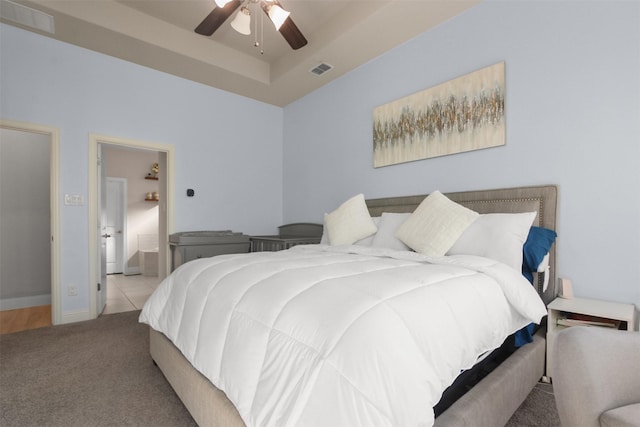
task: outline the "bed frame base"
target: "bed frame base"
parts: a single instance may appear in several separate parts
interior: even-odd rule
[[[519,348],[507,359],[439,416],[434,423],[434,427],[487,427],[504,426],[529,394],[544,374],[546,341],[541,331],[534,336],[533,342]]]
[[[245,425],[236,409],[223,392],[215,387],[187,361],[179,350],[161,333],[150,328],[150,355],[162,372],[193,418],[200,427],[233,427]]]
[[[518,349],[504,362],[439,416],[434,423],[434,427],[493,427],[505,425],[539,380],[544,375],[545,359],[545,337],[540,333],[534,336],[534,341]],[[187,361],[176,347],[161,333],[150,328],[150,350],[151,356],[161,370],[196,422],[201,427],[240,427],[245,425],[234,406],[228,399],[225,394],[215,387]]]

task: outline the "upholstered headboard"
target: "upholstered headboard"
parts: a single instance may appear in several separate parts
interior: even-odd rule
[[[504,213],[537,212],[533,225],[550,229],[556,230],[557,196],[558,191],[557,186],[551,185],[544,186],[520,187],[514,188],[444,193],[450,199],[482,214],[491,213]],[[372,216],[378,216],[385,212],[394,212],[398,213],[411,212],[418,206],[427,195],[372,199],[366,201],[367,205]],[[556,243],[552,247],[550,254],[550,275],[547,290],[543,292],[543,278],[540,274],[537,281],[537,290],[546,305],[556,297]]]

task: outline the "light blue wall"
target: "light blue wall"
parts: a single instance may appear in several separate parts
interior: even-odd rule
[[[273,233],[282,222],[282,109],[215,89],[24,31],[11,26],[0,24],[0,61],[1,91],[0,118],[57,127],[60,131],[61,194],[81,194],[88,201],[88,150],[90,133],[174,145],[176,154],[176,191],[175,230],[231,229],[251,234]],[[88,310],[89,299],[88,254],[88,206],[64,206],[61,200],[61,281],[63,314]],[[76,284],[79,289],[78,297],[67,297],[67,284]],[[186,198],[186,188],[196,189],[195,198]]]
[[[277,108],[0,24],[0,118],[55,126],[61,129],[61,194],[83,194],[87,199],[88,135],[94,133],[172,144],[176,147],[176,230],[230,228],[248,233],[272,233],[281,222],[321,221],[322,214],[359,191],[370,197],[425,193],[437,189],[449,191],[553,183],[560,185],[558,261],[560,276],[572,277],[577,295],[640,304],[640,54],[640,2],[492,2],[481,5],[344,76],[283,109]],[[372,167],[371,116],[372,108],[504,59],[507,72],[507,146],[376,169]],[[88,283],[88,207],[62,207],[62,289],[69,283]],[[63,297],[63,312],[88,310],[88,288],[81,288],[78,298]],[[196,198],[185,197],[185,188],[196,188]]]
[[[560,276],[572,278],[576,295],[640,304],[640,3],[605,1],[571,2],[519,1],[488,1],[346,75],[285,108],[284,137],[284,222],[298,220],[321,221],[323,212],[330,211],[348,197],[362,191],[367,198],[427,193],[434,190],[453,191],[554,183],[560,185],[558,259]],[[506,146],[376,169],[372,167],[372,108],[500,61],[506,61]]]

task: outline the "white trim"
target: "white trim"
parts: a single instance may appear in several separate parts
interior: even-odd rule
[[[19,309],[30,307],[34,307],[51,304],[51,294],[42,294],[33,296],[10,298],[0,299],[0,311]]]
[[[82,311],[64,312],[60,324],[64,324],[80,322],[90,320],[93,318],[90,312],[86,310],[80,310]]]
[[[141,273],[140,267],[138,266],[128,267],[127,265],[127,268],[125,272],[124,273],[125,276],[136,275],[140,275]]]
[[[89,138],[89,165],[88,188],[89,252],[89,283],[94,283],[98,273],[98,264],[100,255],[97,250],[98,234],[97,229],[99,212],[97,212],[98,178],[99,169],[97,160],[98,144],[103,143],[111,145],[117,145],[152,150],[166,153],[166,189],[166,194],[163,198],[166,202],[166,225],[167,235],[173,233],[174,229],[175,171],[175,151],[173,145],[96,134],[90,133]],[[89,311],[91,319],[98,317],[97,306],[97,286],[89,286]],[[166,256],[164,277],[170,273],[170,253],[167,239],[165,252]]]
[[[0,127],[7,129],[30,132],[49,135],[50,141],[50,222],[51,244],[51,301],[52,325],[61,324],[61,306],[60,266],[61,246],[59,201],[60,203],[60,132],[58,128],[30,123],[0,119]]]

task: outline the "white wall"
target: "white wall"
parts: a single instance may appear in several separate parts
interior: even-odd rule
[[[553,183],[560,185],[558,260],[560,276],[573,278],[577,295],[640,303],[640,167],[640,25],[640,4],[636,2],[587,2],[489,1],[388,53],[283,109],[254,101],[0,24],[0,114],[2,118],[59,127],[61,131],[61,194],[81,194],[87,199],[88,134],[93,133],[172,144],[176,147],[176,231],[229,228],[247,233],[273,233],[282,222],[321,221],[322,215],[350,195],[363,191],[367,197],[425,193],[437,189],[448,191]],[[504,59],[506,63],[507,146],[376,169],[372,169],[372,108]],[[88,310],[88,207],[61,206],[63,313]],[[78,297],[66,297],[68,284],[80,286]],[[194,198],[185,197],[187,187],[197,190]]]
[[[0,23],[0,110],[2,118],[58,127],[60,131],[61,194],[81,194],[88,201],[88,147],[90,133],[175,145],[176,157],[176,230],[231,229],[249,234],[275,233],[282,220],[282,109],[232,94],[47,38]],[[89,311],[89,283],[96,282],[88,276],[88,206],[64,206],[61,200],[61,280],[63,317]],[[78,286],[79,296],[67,296],[66,288],[71,284]],[[195,197],[187,199],[186,188],[195,188]]]
[[[285,108],[284,143],[284,221],[322,221],[322,213],[331,210],[348,197],[362,191],[367,198],[427,193],[434,190],[453,191],[554,183],[560,185],[558,259],[558,275],[573,278],[576,295],[640,304],[640,3],[605,1],[582,2],[490,1],[480,5],[350,73]],[[506,146],[376,169],[372,168],[372,111],[374,107],[503,60],[506,64]]]

